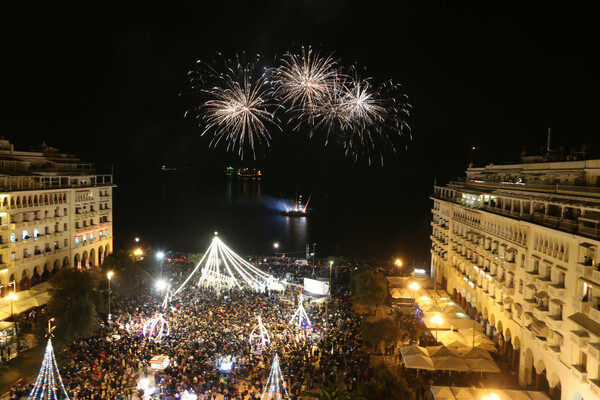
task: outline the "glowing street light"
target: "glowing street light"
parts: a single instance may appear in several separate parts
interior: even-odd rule
[[[437,343],[438,335],[438,331],[439,327],[443,322],[443,320],[439,314],[437,314],[432,318],[431,319],[431,323],[436,324],[436,341]]]
[[[108,320],[110,323],[111,317],[111,280],[114,273],[113,271],[109,271],[107,274],[108,282]]]
[[[139,237],[136,237],[135,240],[136,243],[139,243],[140,240]]]
[[[165,254],[163,253],[165,252],[160,251],[156,253],[156,257],[159,261],[160,260],[164,259]]]
[[[401,267],[403,264],[400,258],[397,258],[395,261],[395,265],[399,267]]]
[[[414,282],[409,285],[409,289],[411,290],[413,299],[415,298],[415,292],[420,288],[418,284],[415,282]]]
[[[134,250],[133,254],[138,257],[143,255],[144,254],[142,249],[140,248],[138,248]]]
[[[276,249],[276,251],[279,247],[279,243],[277,242],[276,241],[273,245],[274,249]]]
[[[18,300],[18,296],[13,292],[10,292],[5,299],[10,302],[11,308],[11,320],[15,323],[15,327],[17,339],[17,354],[19,354],[20,348],[19,334],[19,330],[16,321],[14,321],[13,302],[14,300]]]
[[[158,280],[156,284],[156,288],[160,290],[162,294],[163,288],[164,290],[167,286],[167,282],[165,280],[161,279],[162,280]]]

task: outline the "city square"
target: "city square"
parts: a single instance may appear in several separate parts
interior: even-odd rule
[[[7,70],[4,91],[7,101],[0,140],[0,399],[255,400],[600,400],[600,143],[595,121],[598,80],[593,57],[598,28],[588,5],[532,7],[397,2],[388,4],[330,1],[208,3],[186,0],[173,4],[7,4],[4,42]]]

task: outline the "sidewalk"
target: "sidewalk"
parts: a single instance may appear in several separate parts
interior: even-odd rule
[[[41,345],[20,353],[18,357],[11,360],[0,365],[0,399],[3,399],[6,393],[10,391],[11,386],[18,380],[24,377],[27,378],[35,378],[41,366],[45,350],[45,345]]]

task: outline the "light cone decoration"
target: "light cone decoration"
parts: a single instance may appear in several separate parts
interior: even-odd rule
[[[51,339],[49,337],[41,368],[33,388],[28,398],[38,400],[47,400],[52,399],[56,400],[61,399],[70,399],[63,384],[54,355]]]
[[[258,325],[251,331],[249,341],[251,345],[255,347],[255,348],[258,353],[262,353],[263,348],[270,343],[270,337],[268,332],[263,325],[261,316],[258,316]]]
[[[163,311],[166,310],[166,309],[168,305],[170,290],[170,283],[167,287],[167,289],[165,297],[161,305],[161,307]]]
[[[278,400],[289,399],[289,397],[284,378],[281,373],[278,355],[275,354],[269,376],[265,386],[261,400]]]
[[[300,327],[310,327],[311,323],[309,318],[303,306],[303,298],[302,294],[300,294],[299,299],[299,306],[294,315],[290,320],[290,324],[293,324],[295,320],[296,321],[297,321]]]
[[[248,287],[255,291],[276,290],[280,291],[284,289],[283,285],[279,280],[257,268],[236,254],[229,248],[217,237],[216,231],[211,244],[198,264],[183,283],[172,295],[176,295],[199,270],[201,274],[197,284],[202,287],[209,287],[219,291],[223,289]]]

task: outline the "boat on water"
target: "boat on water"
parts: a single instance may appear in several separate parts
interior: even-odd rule
[[[295,204],[294,207],[286,209],[286,210],[281,212],[281,215],[285,216],[294,217],[302,217],[306,216],[310,213],[310,209],[308,209],[308,201],[305,205],[303,204],[302,203],[302,196],[300,195],[297,199]]]
[[[261,171],[253,168],[250,168],[245,167],[238,169],[237,176],[238,178],[247,179],[258,180],[262,179],[262,175]]]

